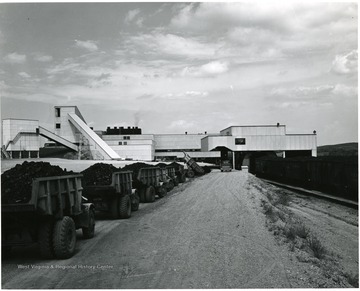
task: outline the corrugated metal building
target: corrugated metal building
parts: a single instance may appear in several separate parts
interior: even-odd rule
[[[238,126],[231,126],[222,130],[217,134],[209,134],[205,133],[197,134],[141,134],[141,129],[137,127],[116,127],[112,129],[108,127],[105,131],[95,131],[86,124],[85,120],[76,106],[54,106],[54,132],[41,128],[37,120],[3,120],[3,143],[7,152],[26,152],[39,151],[39,134],[63,145],[71,150],[81,152],[86,146],[91,153],[91,159],[122,159],[152,161],[156,159],[166,159],[183,158],[185,152],[195,159],[218,161],[222,159],[232,159],[234,167],[240,167],[245,155],[250,153],[273,152],[280,153],[283,157],[290,155],[316,156],[317,146],[316,133],[310,134],[286,134],[286,125]]]
[[[9,154],[10,158],[35,158],[39,156],[40,138],[36,131],[39,125],[39,120],[21,119],[3,119],[2,122],[2,135],[3,149]]]

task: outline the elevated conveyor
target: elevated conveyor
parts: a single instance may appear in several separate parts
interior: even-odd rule
[[[39,126],[37,130],[37,133],[42,136],[47,138],[64,146],[77,152],[79,151],[78,146],[65,139],[58,135],[57,135],[50,131],[40,126]]]
[[[10,156],[6,150],[4,145],[1,147],[2,157],[6,159],[10,159]]]
[[[104,141],[92,130],[90,128],[79,116],[74,113],[68,113],[68,118],[71,124],[78,130],[91,142],[95,144],[97,150],[103,155],[104,159],[121,159],[117,153]]]

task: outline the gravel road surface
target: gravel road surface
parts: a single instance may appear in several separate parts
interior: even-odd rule
[[[40,259],[36,246],[15,249],[9,258],[2,260],[2,288],[44,288],[48,289],[59,288],[93,288],[97,289],[110,288],[149,288],[153,289],[168,288],[285,288],[308,286],[302,283],[306,278],[301,277],[302,268],[292,261],[287,248],[277,243],[275,238],[265,225],[265,216],[260,205],[262,194],[253,187],[250,190],[249,181],[256,184],[256,178],[243,171],[224,173],[215,170],[209,174],[179,185],[165,197],[150,204],[141,204],[139,211],[133,213],[129,220],[110,220],[103,216],[99,218],[96,224],[96,237],[89,240],[83,240],[79,231],[76,253],[71,259],[61,261]]]

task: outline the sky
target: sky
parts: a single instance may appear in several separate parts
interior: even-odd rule
[[[0,74],[1,118],[21,118],[38,119],[42,125],[53,131],[54,105],[77,105],[88,125],[97,130],[105,130],[107,126],[140,126],[144,133],[217,133],[230,125],[260,125],[285,124],[289,134],[307,134],[316,130],[318,145],[354,142],[358,141],[358,19],[356,2],[329,3],[323,2],[262,2],[133,3],[0,3]]]

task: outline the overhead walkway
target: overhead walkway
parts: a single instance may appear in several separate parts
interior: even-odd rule
[[[78,130],[91,142],[95,144],[97,150],[101,153],[105,160],[106,159],[121,159],[119,155],[89,127],[79,116],[74,113],[68,113],[68,118],[72,125]]]
[[[39,126],[37,130],[37,133],[42,136],[47,138],[64,146],[68,148],[77,152],[78,152],[79,149],[78,146],[65,139],[58,135],[57,135],[50,131],[40,126]]]

